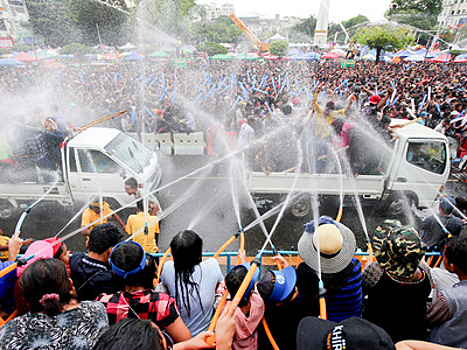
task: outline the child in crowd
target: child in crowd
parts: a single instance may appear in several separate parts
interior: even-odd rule
[[[445,248],[443,264],[448,271],[456,274],[459,278],[460,282],[455,284],[452,288],[448,288],[441,291],[439,298],[433,303],[427,311],[427,318],[429,323],[435,327],[432,332],[430,337],[430,341],[440,344],[463,348],[467,347],[467,334],[465,331],[467,324],[467,262],[465,257],[467,256],[467,237],[455,237],[448,241]]]
[[[258,333],[257,329],[264,315],[265,306],[262,298],[254,288],[255,283],[259,275],[259,270],[256,270],[248,288],[241,299],[235,312],[236,330],[234,340],[232,345],[232,349],[253,350],[258,348]],[[251,266],[251,263],[243,263],[234,267],[227,275],[225,279],[225,285],[232,299],[236,294]],[[244,253],[239,255],[244,257]],[[229,307],[229,302],[225,307]],[[244,259],[239,260],[244,262]]]

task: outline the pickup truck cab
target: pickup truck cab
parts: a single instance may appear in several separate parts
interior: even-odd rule
[[[380,205],[392,214],[398,214],[414,205],[419,208],[426,208],[432,206],[449,176],[450,168],[450,158],[447,138],[440,133],[419,124],[415,123],[394,130],[398,138],[392,144],[392,150],[389,157],[385,157],[384,172],[380,175],[324,174],[312,174],[302,173],[298,175],[292,172],[273,172],[269,174],[256,171],[246,171],[246,181],[248,190],[258,198],[260,203],[264,203],[265,198],[276,201],[277,195],[282,196],[291,192],[304,194],[292,204],[291,212],[294,216],[301,217],[308,215],[311,209],[311,201],[307,198],[307,194],[314,194],[324,198],[343,195],[348,199],[356,195],[360,197],[362,205]],[[408,122],[404,120],[393,120],[390,126],[401,125]]]
[[[98,194],[102,195],[113,208],[126,205],[134,201],[134,197],[128,196],[124,189],[124,180],[130,177],[136,178],[139,183],[146,185],[147,190],[154,191],[160,182],[162,173],[159,164],[157,154],[117,129],[98,127],[92,127],[69,137],[61,145],[62,165],[60,180],[55,183],[24,182],[12,183],[0,183],[0,217],[7,218],[20,206],[29,205],[49,192],[43,200],[48,201],[55,201],[65,205],[88,202],[90,198]]]

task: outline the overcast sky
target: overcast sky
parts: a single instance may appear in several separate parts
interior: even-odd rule
[[[223,3],[229,3],[233,4],[237,15],[243,15],[251,13],[256,13],[264,15],[268,17],[272,17],[276,14],[283,16],[297,16],[301,18],[305,18],[312,14],[316,17],[319,9],[320,0],[232,0],[217,1],[218,7]],[[360,14],[367,16],[371,20],[379,20],[384,18],[383,15],[389,6],[390,0],[330,0],[329,20],[335,22],[349,19]],[[197,3],[211,3],[216,1],[202,0],[198,0]]]

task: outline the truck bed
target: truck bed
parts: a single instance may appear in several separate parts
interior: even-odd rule
[[[248,190],[252,193],[263,194],[287,194],[293,189],[294,192],[301,192],[316,193],[326,195],[340,195],[341,191],[345,195],[353,195],[355,194],[378,198],[382,194],[384,187],[384,175],[360,175],[356,177],[352,176],[335,174],[299,174],[294,188],[294,182],[297,175],[294,173],[272,173],[268,175],[262,172],[248,172],[246,175],[246,182]]]
[[[11,202],[15,207],[18,202],[27,202],[34,201],[40,198],[54,185],[54,187],[44,200],[49,201],[56,201],[62,204],[71,204],[71,197],[64,182],[59,182],[55,184],[51,183],[19,182],[14,184],[10,183],[0,183],[0,199],[5,199]]]

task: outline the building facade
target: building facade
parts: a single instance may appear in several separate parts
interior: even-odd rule
[[[438,17],[438,21],[439,25],[443,28],[453,28],[462,26],[467,24],[467,0],[443,0],[443,9]]]
[[[27,38],[31,36],[32,31],[29,25],[29,15],[23,0],[0,0],[0,47],[5,48],[11,47],[11,42],[18,43],[22,42],[23,38]]]

